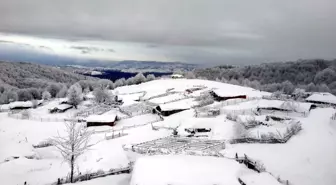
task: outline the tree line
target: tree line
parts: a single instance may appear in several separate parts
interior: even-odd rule
[[[229,65],[219,66],[211,68],[201,69],[197,69],[192,72],[187,73],[185,77],[194,78],[199,78],[218,81],[232,84],[246,86],[265,91],[272,92],[280,91],[287,94],[293,93],[295,89],[301,89],[310,92],[329,92],[336,95],[336,60],[321,60],[317,59],[315,60],[301,60],[294,62],[270,63],[265,64],[240,67]]]
[[[61,98],[68,97],[68,101],[76,107],[83,98],[82,96],[90,91],[109,90],[122,86],[127,85],[139,84],[143,82],[150,81],[155,79],[154,75],[150,74],[145,77],[142,73],[138,73],[135,77],[132,77],[127,79],[123,78],[119,79],[114,82],[110,80],[105,79],[95,80],[81,80],[73,84],[63,83],[49,82],[46,87],[37,88],[33,87],[20,89],[15,87],[9,86],[8,84],[0,82],[0,104],[7,104],[11,102],[18,101],[23,101],[38,100],[42,99],[46,100],[52,98]]]

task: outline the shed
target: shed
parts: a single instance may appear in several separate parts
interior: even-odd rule
[[[184,107],[173,107],[165,106],[165,104],[163,104],[158,106],[153,109],[153,113],[157,113],[157,111],[160,113],[164,116],[169,116],[176,113],[189,109],[190,108]]]
[[[15,101],[17,102],[13,102],[8,105],[11,110],[19,110],[33,108],[35,106],[33,102],[31,101]],[[37,102],[37,106],[38,105],[42,104],[42,101],[35,101]]]
[[[315,93],[311,95],[307,98],[306,99],[307,103],[308,102],[319,104],[328,104],[336,106],[336,96],[333,95],[333,94],[326,92],[322,93]]]
[[[87,118],[86,119],[87,127],[94,126],[115,126],[116,122],[118,119],[117,115],[92,115]]]
[[[223,101],[231,99],[245,99],[248,97],[244,94],[238,94],[232,93],[228,91],[220,90],[214,90],[209,92],[211,96],[212,95],[214,99],[214,100],[219,101]]]
[[[49,109],[49,112],[52,113],[62,113],[72,108],[73,108],[73,106],[68,104],[61,104],[51,109]]]

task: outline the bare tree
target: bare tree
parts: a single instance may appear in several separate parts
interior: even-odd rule
[[[74,173],[75,169],[76,161],[78,158],[80,156],[88,150],[93,145],[89,145],[90,138],[92,134],[92,132],[88,131],[84,124],[76,123],[75,121],[65,122],[66,129],[65,130],[66,135],[65,136],[61,136],[59,135],[53,138],[52,137],[52,141],[55,146],[60,152],[65,162],[67,162],[70,168],[70,182],[73,183],[74,177]]]

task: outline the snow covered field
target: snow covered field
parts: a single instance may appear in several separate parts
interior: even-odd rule
[[[285,144],[231,144],[227,143],[225,149],[220,152],[229,157],[234,157],[236,153],[241,155],[246,154],[253,159],[260,160],[269,172],[284,179],[288,180],[294,185],[332,185],[336,184],[336,121],[329,118],[336,112],[333,108],[317,108],[310,111],[307,117],[294,117],[302,123],[302,130]],[[186,135],[185,128],[211,128],[210,133],[204,133],[208,139],[229,140],[235,137],[235,121],[228,120],[225,112],[213,117],[195,117],[193,108],[165,117],[163,121],[158,121],[160,116],[150,113],[119,120],[114,128],[106,126],[98,127],[92,127],[88,129],[98,131],[91,137],[91,142],[97,144],[78,159],[78,168],[82,173],[93,172],[100,170],[109,171],[107,170],[128,166],[129,160],[121,145],[134,144],[161,138],[172,135],[172,128],[176,128],[180,135]],[[51,137],[64,134],[64,124],[60,122],[45,122],[10,118],[4,111],[0,116],[0,168],[1,184],[11,185],[22,184],[26,181],[30,184],[39,185],[52,183],[68,174],[69,168],[55,147],[36,148],[32,146],[47,140]],[[79,185],[130,184],[226,184],[239,185],[237,178],[251,171],[234,161],[221,158],[198,156],[161,156],[143,157],[137,161],[132,175],[124,174],[105,177],[78,183]],[[231,91],[230,94],[245,94],[249,97],[261,97],[270,93],[255,90],[250,88],[204,80],[170,79],[162,79],[136,85],[120,87],[112,91],[119,93],[127,104],[122,106],[130,105],[144,93],[128,94],[135,92],[146,91],[144,99],[166,93],[167,89],[172,89],[178,93],[151,99],[160,105],[177,106],[194,106],[197,102],[192,98],[165,104],[162,103],[181,97],[185,90],[197,86],[207,86],[202,92],[215,88],[224,91]],[[78,110],[72,109],[64,113],[49,114],[47,110],[58,104],[58,100],[53,100],[35,109],[31,109],[32,116],[38,116],[48,118],[66,118],[70,115],[86,108],[84,104]],[[219,102],[209,106],[219,106],[221,110],[233,110],[252,109],[269,102],[265,100],[253,100],[225,106]],[[127,135],[118,138],[106,140],[105,136],[112,133],[112,129],[122,129]],[[121,117],[128,117],[116,109],[112,109],[102,115],[117,115]],[[283,129],[279,123],[273,123],[263,131]],[[266,115],[255,116],[256,120],[264,120]],[[158,130],[152,130],[151,121]],[[200,95],[200,91],[196,91],[193,96]],[[244,176],[248,180],[253,176]],[[243,115],[240,119],[245,119]]]

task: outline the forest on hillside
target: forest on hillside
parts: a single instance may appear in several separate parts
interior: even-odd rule
[[[29,63],[23,62],[0,62],[0,83],[9,85],[10,86],[18,88],[28,88],[32,87],[37,88],[42,88],[47,87],[48,83],[53,82],[71,84],[76,82],[80,80],[85,80],[94,79],[94,78],[81,75],[77,74],[57,68],[57,67],[38,64]]]
[[[293,92],[297,88],[312,92],[330,92],[336,95],[336,60],[324,60],[316,59],[314,60],[301,60],[293,62],[288,62],[270,63],[258,65],[254,65],[239,67],[228,65],[213,67],[214,68],[198,69],[194,70],[193,73],[197,78],[202,78],[210,80],[214,80],[239,85],[249,86],[254,88],[271,92],[280,91],[289,94]]]

